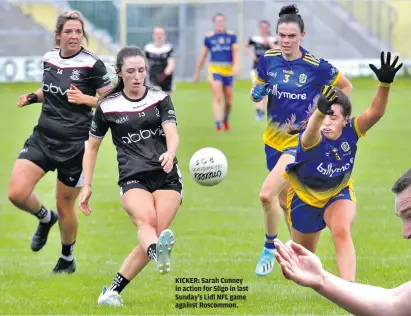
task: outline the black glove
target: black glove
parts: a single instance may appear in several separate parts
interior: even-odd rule
[[[392,64],[390,64],[391,60],[391,52],[387,52],[387,56],[386,61],[384,57],[384,52],[381,52],[381,68],[377,69],[375,65],[371,64],[369,64],[369,66],[376,76],[381,83],[389,84],[393,82],[395,76],[398,71],[403,65],[402,63],[396,67],[396,64],[399,58],[397,55]]]
[[[330,109],[333,104],[338,102],[338,98],[335,95],[335,90],[333,86],[325,85],[322,89],[320,96],[317,102],[317,108],[322,114],[327,115],[334,115],[334,111]]]

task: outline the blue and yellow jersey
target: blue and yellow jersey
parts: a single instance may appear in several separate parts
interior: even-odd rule
[[[237,46],[237,37],[232,31],[227,31],[223,33],[211,33],[207,34],[204,40],[204,45],[209,51],[211,56],[210,59],[208,69],[210,73],[217,73],[223,76],[232,76],[233,56],[233,47]]]
[[[358,127],[357,118],[351,118],[344,128],[340,137],[336,140],[330,140],[321,135],[321,140],[315,145],[309,148],[304,148],[301,142],[301,132],[299,138],[295,162],[287,166],[285,176],[290,182],[292,187],[300,199],[305,203],[312,206],[320,208],[324,207],[330,199],[335,196],[351,182],[351,174],[353,169],[357,146],[358,139],[363,136]]]
[[[262,84],[268,84],[268,88],[270,92],[267,106],[268,122],[264,135],[264,143],[269,146],[281,152],[288,148],[297,146],[298,142],[298,135],[289,135],[288,131],[290,127],[299,125],[304,120],[305,120],[315,104],[316,99],[319,95],[323,85],[336,85],[340,77],[340,72],[324,59],[318,59],[301,47],[302,57],[296,60],[288,61],[283,58],[280,49],[274,49],[268,50],[259,60],[256,73],[256,82]]]

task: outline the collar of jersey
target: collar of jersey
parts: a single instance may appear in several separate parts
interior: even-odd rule
[[[301,45],[299,48],[302,53],[302,56],[301,57],[294,60],[292,60],[290,61],[285,59],[281,53],[281,57],[285,62],[290,63],[297,62],[302,59],[304,58],[304,57],[307,53],[307,52]]]
[[[59,49],[59,57],[63,59],[69,59],[74,57],[81,53],[84,48],[81,46],[81,48],[76,54],[66,57],[61,56],[61,49]]]
[[[123,97],[127,100],[131,102],[139,102],[143,100],[147,95],[149,89],[146,86],[146,90],[142,97],[137,99],[132,99],[127,96],[124,92],[124,90],[121,91]]]

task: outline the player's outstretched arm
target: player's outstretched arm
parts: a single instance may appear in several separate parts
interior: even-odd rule
[[[178,149],[179,143],[179,138],[176,123],[169,122],[162,125],[165,135],[166,139],[167,151],[161,155],[159,159],[163,168],[163,170],[167,173],[171,172],[173,168],[174,164],[174,158]]]
[[[287,243],[287,245],[282,244],[280,240],[275,240],[275,244],[277,251],[276,258],[280,265],[285,278],[293,281],[299,285],[312,288],[320,294],[338,305],[354,315],[369,316],[380,316],[392,315],[403,316],[408,315],[411,308],[411,302],[409,298],[411,294],[411,282],[392,290],[377,287],[354,283],[344,280],[325,271],[322,267],[320,259],[314,254],[300,245],[293,242]]]
[[[257,61],[257,57],[254,52],[250,49],[250,44],[248,43],[247,42],[244,46],[244,50],[247,55],[251,57],[253,62],[256,62]]]
[[[234,76],[239,74],[239,53],[237,44],[233,44],[232,47],[232,56],[233,62],[232,71]]]
[[[89,200],[91,196],[92,192],[92,180],[97,158],[100,145],[102,140],[94,138],[93,136],[90,136],[85,151],[83,158],[84,187],[80,199],[79,206],[82,212],[87,216],[91,214],[91,210],[89,206]]]
[[[200,72],[206,60],[208,53],[208,48],[204,46],[199,58],[199,60],[196,67],[193,80],[196,81],[200,80],[199,79]]]
[[[388,52],[386,58],[384,52],[381,52],[381,66],[378,70],[375,65],[370,64],[370,69],[374,72],[380,83],[380,84],[369,108],[359,115],[358,120],[358,127],[361,133],[365,133],[367,131],[375,124],[381,119],[385,112],[388,103],[388,99],[391,85],[394,80],[396,74],[403,64],[402,63],[397,66],[397,64],[399,57],[397,56],[391,64],[391,54],[392,53]]]
[[[348,96],[350,96],[353,88],[352,84],[347,77],[346,77],[342,74],[340,74],[340,77],[336,85],[337,89],[338,88]]]
[[[308,121],[307,126],[301,137],[301,142],[304,149],[309,149],[319,144],[321,140],[321,136],[320,129],[325,115],[333,115],[334,113],[331,107],[334,103],[338,102],[338,98],[335,95],[335,89],[331,86],[324,86],[322,89],[321,94],[317,102],[317,109],[310,117]]]

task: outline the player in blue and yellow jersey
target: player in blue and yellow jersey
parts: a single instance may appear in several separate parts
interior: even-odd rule
[[[211,55],[208,68],[209,80],[213,95],[213,114],[217,131],[221,131],[222,123],[225,130],[229,130],[229,115],[231,111],[233,91],[234,76],[238,73],[239,67],[239,61],[237,43],[237,37],[233,32],[225,30],[225,25],[226,19],[224,15],[220,14],[216,14],[213,18],[214,28],[214,32],[208,33],[204,40],[204,46],[197,65],[194,75],[194,81],[198,81],[200,72],[206,60],[209,50]],[[221,110],[221,102],[223,95],[225,100],[224,111]]]
[[[290,181],[291,187],[287,196],[288,218],[291,229],[292,240],[315,252],[321,232],[326,226],[330,229],[335,247],[337,264],[341,278],[350,281],[355,281],[356,267],[356,261],[355,250],[350,232],[356,213],[356,200],[353,188],[351,175],[357,150],[357,141],[384,115],[389,97],[390,85],[393,81],[396,73],[402,65],[396,66],[398,57],[391,63],[391,54],[387,53],[387,59],[381,52],[381,68],[377,69],[374,65],[369,65],[381,83],[372,102],[370,107],[357,117],[350,118],[352,107],[349,98],[337,88],[330,86],[324,86],[322,94],[317,101],[317,108],[306,123],[301,124],[300,128],[290,132],[296,134],[300,131],[295,163],[287,165],[284,177]]]
[[[305,36],[304,23],[295,5],[282,7],[277,24],[277,39],[279,43],[280,49],[268,50],[260,59],[257,66],[256,82],[251,93],[251,97],[254,102],[259,102],[268,94],[267,114],[268,118],[268,124],[264,136],[267,167],[270,172],[263,184],[259,195],[265,212],[264,216],[265,226],[265,241],[263,251],[255,269],[256,274],[261,276],[269,274],[273,270],[275,247],[273,241],[277,237],[282,208],[286,213],[286,199],[288,182],[282,177],[286,165],[294,161],[295,148],[298,144],[298,136],[287,133],[290,127],[297,126],[307,118],[323,85],[335,85],[348,95],[351,91],[352,87],[348,79],[329,63],[323,59],[318,59],[299,45]]]

